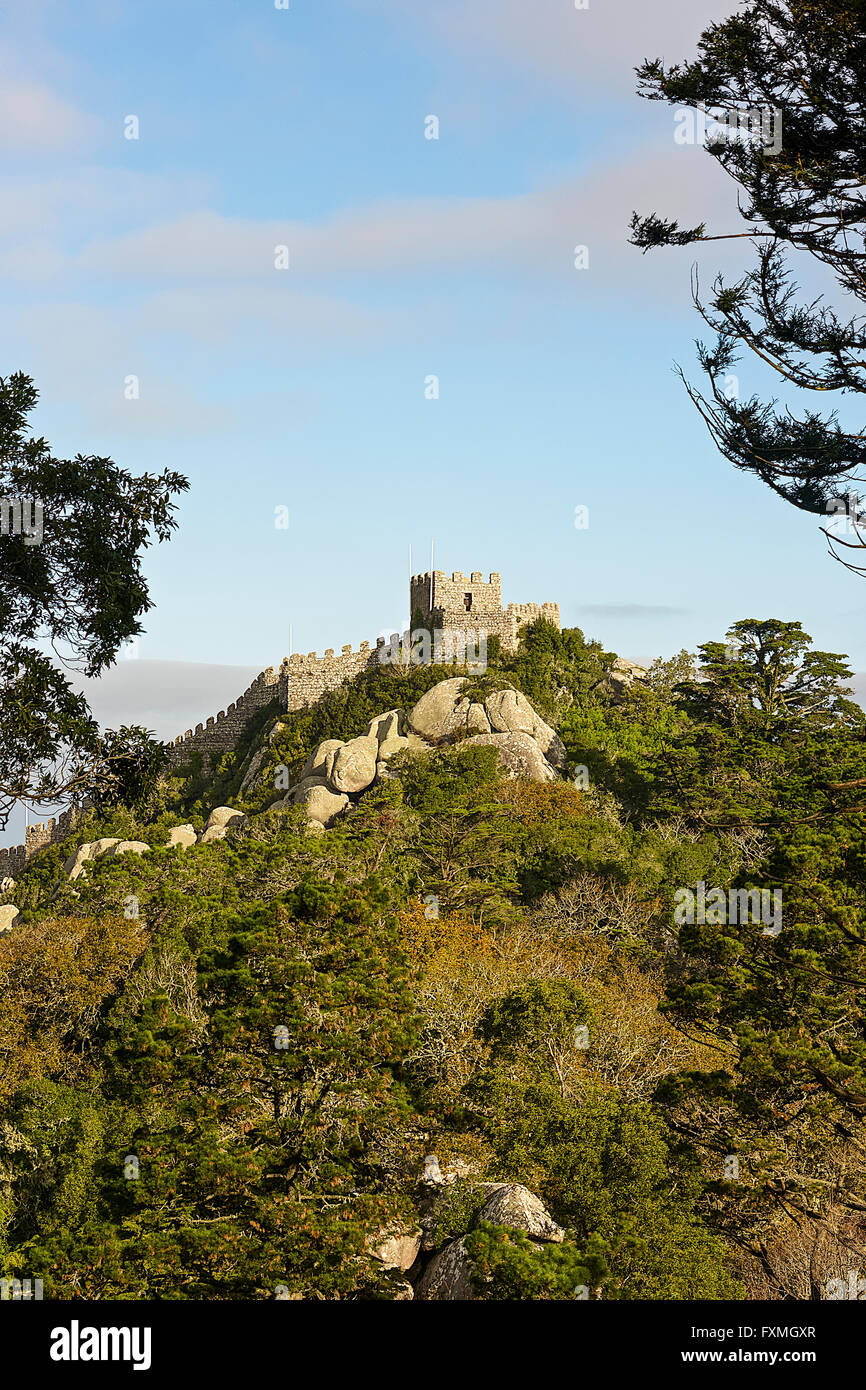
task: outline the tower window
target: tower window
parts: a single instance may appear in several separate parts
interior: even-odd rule
[[[464,607],[466,611],[470,611],[472,606],[472,593],[464,593]]]

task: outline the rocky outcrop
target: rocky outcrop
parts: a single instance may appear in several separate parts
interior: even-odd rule
[[[169,833],[169,838],[167,842],[168,847],[179,847],[183,849],[189,848],[197,843],[198,835],[194,828],[191,824],[182,824],[171,829]]]
[[[565,1233],[550,1216],[540,1199],[522,1184],[503,1184],[494,1190],[477,1213],[476,1221],[505,1226],[522,1231],[535,1241],[562,1243]]]
[[[460,1238],[448,1244],[428,1262],[415,1286],[415,1300],[434,1301],[473,1301],[476,1296],[471,1277],[472,1271],[472,1262],[467,1252],[464,1239]]]
[[[106,851],[107,857],[115,857],[122,854],[129,853],[134,853],[140,855],[145,854],[150,852],[150,846],[144,842],[137,841],[119,840],[111,848]]]
[[[19,910],[14,904],[0,905],[0,934],[7,932],[14,926],[16,921],[19,916]]]
[[[562,1243],[566,1234],[552,1218],[538,1197],[521,1183],[482,1183],[478,1185],[477,1206],[472,1216],[471,1229],[483,1222],[520,1231],[534,1243]],[[423,1301],[471,1301],[478,1297],[472,1278],[473,1266],[464,1234],[448,1241],[433,1252],[420,1269],[413,1271],[415,1299]],[[428,1202],[428,1210],[423,1222],[427,1233],[435,1229],[434,1219],[447,1183]],[[428,1234],[424,1234],[421,1251],[429,1250]]]
[[[375,738],[380,745],[389,739],[403,735],[405,731],[405,715],[402,710],[394,709],[377,716],[369,723],[365,732],[365,736]]]
[[[328,739],[318,745],[316,749],[307,760],[301,773],[300,780],[302,781],[310,777],[325,778],[329,757],[344,745],[340,739]]]
[[[638,664],[623,658],[617,658],[601,684],[601,688],[615,700],[624,698],[634,687],[641,688],[648,688],[649,684],[648,670]]]
[[[247,824],[247,817],[236,809],[226,806],[220,806],[211,811],[205,829],[229,827],[240,828],[241,824]]]
[[[419,1226],[412,1226],[408,1229],[399,1229],[380,1232],[371,1251],[373,1257],[387,1269],[395,1269],[405,1273],[414,1265],[421,1249],[422,1231]]]
[[[334,792],[325,784],[307,787],[299,799],[300,804],[304,805],[308,818],[324,827],[329,827],[334,821],[350,804],[348,795],[343,792]]]
[[[240,830],[248,824],[248,819],[245,814],[234,808],[226,806],[220,806],[211,811],[205,827],[198,839],[198,843],[207,844],[224,838],[229,830]]]
[[[471,697],[472,682],[463,676],[443,680],[424,693],[408,713],[396,708],[371,719],[362,735],[347,741],[325,739],[306,759],[297,782],[271,809],[304,805],[309,828],[330,827],[351,804],[350,797],[356,797],[378,780],[386,780],[395,776],[388,763],[400,753],[425,754],[448,743],[489,744],[497,749],[500,765],[507,775],[542,782],[553,780],[565,764],[565,749],[554,730],[544,722],[524,694],[510,687],[492,693],[482,702]]]
[[[428,743],[434,745],[450,742],[468,733],[489,731],[489,725],[485,716],[483,729],[477,728],[478,716],[470,716],[473,702],[462,694],[467,678],[457,677],[440,682],[425,693],[407,715],[409,729]]]
[[[466,740],[464,746],[491,746],[496,749],[499,765],[508,777],[525,779],[537,782],[548,782],[556,779],[556,771],[546,760],[540,747],[530,735],[525,733],[493,733],[479,735]]]
[[[565,765],[565,748],[555,731],[539,716],[527,698],[519,690],[505,689],[492,693],[485,701],[484,708],[492,731],[528,734],[539,747],[549,763],[561,771]]]
[[[199,844],[206,844],[221,840],[225,837],[229,829],[238,830],[248,825],[248,818],[234,808],[222,806],[212,810],[203,831],[197,833],[191,824],[186,823],[170,828],[166,847],[185,850]],[[70,881],[79,878],[89,864],[103,856],[112,858],[129,853],[143,855],[151,852],[151,847],[145,842],[106,837],[80,846],[68,857],[63,866],[64,873]]]
[[[362,736],[344,744],[334,752],[328,779],[335,792],[342,793],[357,793],[369,786],[375,779],[379,745],[377,738]]]

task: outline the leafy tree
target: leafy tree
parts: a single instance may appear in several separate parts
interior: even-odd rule
[[[144,817],[155,805],[157,788],[168,761],[166,746],[142,726],[122,726],[119,731],[107,730],[99,744],[99,767],[90,781],[82,781],[81,792],[91,801],[97,812],[102,813],[121,805]]]
[[[574,701],[583,706],[592,692],[598,691],[615,658],[614,654],[605,652],[598,641],[587,641],[579,628],[559,629],[545,618],[520,628],[517,653],[502,655],[501,670],[512,676],[525,695],[547,716],[557,716]]]
[[[565,1096],[552,1078],[531,1080],[515,1077],[494,1050],[486,1076],[470,1085],[468,1099],[495,1154],[493,1171],[500,1180],[522,1182],[539,1195],[578,1251],[604,1253],[609,1272],[604,1288],[605,1298],[669,1299],[739,1297],[740,1289],[727,1271],[724,1245],[703,1223],[697,1207],[703,1186],[698,1165],[678,1156],[670,1145],[664,1123],[648,1104],[590,1088]],[[543,1280],[557,1270],[531,1267],[521,1277]]]
[[[655,1094],[677,1132],[703,1157],[715,1222],[763,1267],[773,1289],[785,1294],[785,1277],[767,1256],[768,1233],[784,1218],[832,1232],[839,1210],[859,1220],[864,1204],[862,1156],[866,1127],[866,864],[866,814],[830,822],[815,822],[775,832],[764,874],[782,888],[781,933],[765,936],[760,926],[724,913],[721,924],[687,924],[680,927],[678,969],[669,981],[663,1012],[686,1034],[709,1043],[717,1060],[713,1067],[665,1078]],[[725,1163],[735,1157],[739,1170],[728,1174]]]
[[[472,1278],[477,1298],[484,1300],[568,1300],[589,1296],[590,1289],[598,1290],[608,1271],[603,1245],[597,1240],[588,1242],[586,1253],[569,1243],[534,1243],[522,1232],[488,1223],[482,1223],[465,1237],[465,1246],[473,1263]]]
[[[709,234],[704,224],[685,229],[654,214],[632,217],[632,242],[643,249],[733,237],[750,238],[757,260],[753,268],[733,283],[717,276],[708,303],[694,287],[694,304],[715,337],[711,346],[698,345],[698,359],[709,383],[707,393],[687,387],[719,450],[738,468],[754,474],[792,505],[816,515],[839,509],[838,497],[862,480],[866,449],[862,430],[845,428],[835,412],[804,406],[799,413],[754,395],[741,401],[725,390],[725,378],[744,349],[776,372],[781,383],[806,392],[863,394],[866,329],[856,302],[863,300],[864,158],[866,151],[863,74],[866,57],[866,22],[860,0],[750,0],[735,16],[704,31],[695,60],[667,67],[657,58],[638,67],[639,91],[649,99],[726,113],[727,138],[719,132],[709,137],[706,151],[738,185],[740,215],[749,230]],[[850,316],[823,297],[803,301],[793,276],[792,261],[805,257],[830,276],[835,291],[856,300]],[[862,574],[866,567],[849,563],[866,545],[866,532],[855,521],[866,513],[855,501],[850,540],[836,539],[838,557]]]
[[[135,477],[107,458],[79,455],[71,460],[53,458],[44,439],[29,437],[28,417],[37,403],[37,391],[30,377],[17,373],[0,380],[0,498],[5,498],[0,528],[0,826],[4,826],[17,799],[23,798],[44,804],[75,796],[105,768],[98,730],[86,703],[44,648],[49,644],[63,664],[95,677],[111,664],[122,642],[142,632],[140,618],[151,606],[140,558],[153,537],[165,542],[176,525],[172,496],[189,487],[183,475],[169,471]],[[17,522],[16,507],[30,518],[29,531]],[[9,523],[6,516],[8,499],[14,503]]]
[[[703,719],[715,717],[742,728],[757,728],[764,737],[772,738],[777,730],[787,733],[808,727],[814,730],[859,730],[865,722],[862,708],[846,698],[851,690],[840,683],[853,675],[844,658],[836,654],[810,650],[812,639],[797,622],[747,619],[735,623],[727,632],[728,643],[711,642],[700,645],[702,681],[683,680],[675,689],[682,705],[693,718]]]
[[[424,891],[435,899],[438,911],[468,910],[478,919],[495,926],[515,915],[512,901],[518,887],[515,875],[515,847],[518,836],[510,808],[496,797],[499,775],[496,750],[487,746],[462,748],[458,746],[416,759],[403,753],[392,763],[403,782],[405,803],[414,813],[414,827],[408,841]]]
[[[861,798],[866,762],[863,734],[866,724],[862,709],[847,698],[850,669],[839,655],[811,650],[811,639],[798,623],[747,619],[731,626],[727,642],[707,642],[700,647],[701,679],[681,682],[676,688],[676,700],[687,717],[659,753],[654,772],[654,808],[688,810],[700,823],[718,826],[749,821],[770,826],[855,811]]]
[[[399,1208],[405,1130],[410,1116],[395,1072],[413,1040],[413,1009],[391,909],[373,884],[363,891],[309,880],[282,904],[252,906],[224,928],[224,944],[200,958],[198,1002],[188,1006],[164,988],[155,990],[134,1012],[120,1006],[106,1049],[109,1061],[108,1096],[121,1110],[102,1160],[99,1209],[71,1249],[51,1245],[53,1296],[68,1296],[73,1287],[110,1287],[163,1298],[274,1298],[280,1286],[312,1298],[388,1290],[366,1250],[366,1236]],[[132,1180],[124,1169],[128,1153],[141,1165]]]

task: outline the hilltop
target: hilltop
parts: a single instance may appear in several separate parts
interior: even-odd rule
[[[687,655],[643,673],[543,616],[522,626],[512,650],[491,639],[484,662],[375,662],[298,709],[261,702],[224,752],[185,747],[137,802],[92,806],[61,841],[34,854],[14,886],[15,926],[0,939],[5,1128],[0,1133],[5,1269],[37,1269],[50,1296],[192,1298],[774,1298],[836,1277],[862,1222],[856,1205],[823,1204],[828,1162],[852,1196],[863,1188],[853,1105],[860,1063],[851,982],[862,968],[864,812],[845,785],[866,775],[863,715],[843,695],[835,665],[785,625],[762,625],[762,652],[779,652],[778,698],[768,703],[744,623],[731,644],[705,644],[698,682]],[[768,892],[784,891],[782,930],[774,936],[760,914]],[[801,1220],[812,1221],[822,1252],[817,1262],[801,1242]],[[826,991],[816,995],[811,960],[819,939]]]

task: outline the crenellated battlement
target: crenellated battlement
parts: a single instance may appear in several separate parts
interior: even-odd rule
[[[176,764],[185,761],[192,754],[198,752],[211,754],[231,751],[235,746],[241,731],[252,714],[271,701],[278,698],[279,676],[274,667],[267,667],[250,685],[241,697],[223,710],[179,736],[169,744],[169,753],[171,761]]]
[[[45,846],[61,842],[70,834],[80,813],[78,807],[72,806],[55,818],[25,826],[25,844],[0,849],[0,879],[8,876],[13,877],[22,872],[30,858]]]
[[[285,711],[296,710],[314,702],[323,694],[337,687],[367,669],[378,660],[378,652],[385,644],[385,638],[379,638],[373,647],[369,641],[362,641],[356,651],[349,643],[343,646],[338,656],[333,649],[326,649],[321,657],[315,652],[296,654],[284,659],[280,668],[280,708]]]
[[[435,570],[412,576],[410,582],[410,604],[412,615],[420,614],[422,620],[436,628],[476,632],[499,637],[505,650],[512,651],[517,648],[519,627],[523,624],[544,617],[560,626],[559,605],[554,603],[509,605],[503,609],[501,597],[501,574],[493,571],[485,582],[482,572],[471,572],[468,576],[461,571],[454,571],[449,578],[445,571]]]

